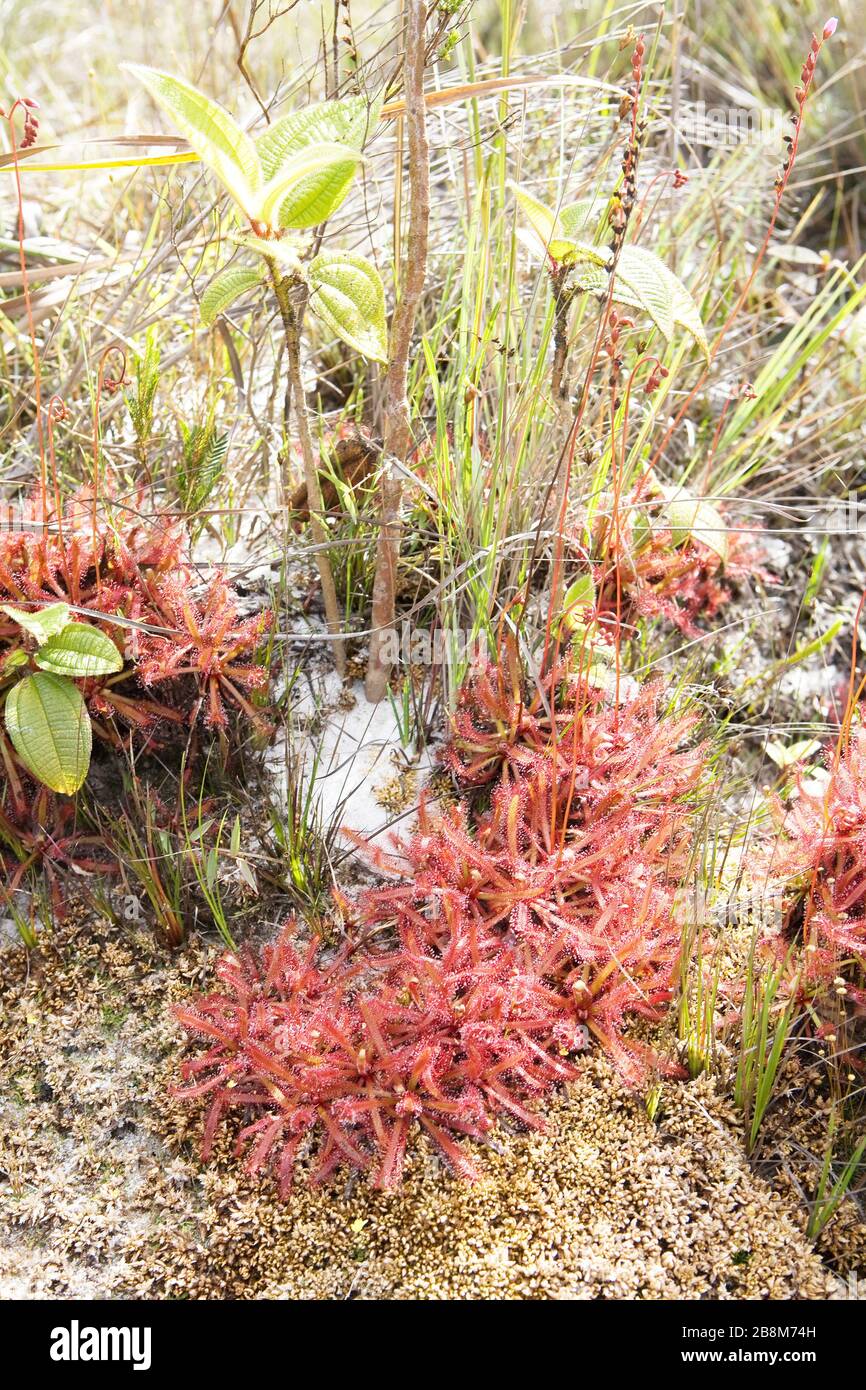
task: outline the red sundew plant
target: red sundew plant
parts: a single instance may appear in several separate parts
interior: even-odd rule
[[[629,1017],[659,1018],[672,993],[681,945],[676,896],[690,861],[689,819],[705,761],[703,748],[692,746],[695,717],[659,713],[660,691],[650,688],[612,708],[574,672],[562,668],[547,679],[538,700],[523,700],[523,678],[501,666],[480,668],[463,692],[448,763],[463,788],[493,783],[488,809],[477,813],[471,798],[438,815],[422,803],[417,833],[389,854],[370,850],[371,860],[393,880],[363,892],[353,907],[350,941],[329,961],[317,945],[303,946],[292,923],[262,958],[227,956],[218,971],[223,988],[177,1013],[187,1031],[206,1042],[206,1050],[183,1063],[185,1098],[212,1097],[205,1127],[205,1157],[225,1111],[241,1107],[247,1119],[236,1141],[251,1173],[270,1163],[285,1192],[298,1154],[315,1148],[314,1179],[324,1179],[342,1164],[373,1170],[376,1185],[391,1188],[400,1177],[411,1121],[418,1121],[461,1177],[476,1175],[457,1137],[482,1138],[500,1115],[539,1125],[531,1106],[556,1084],[573,1076],[576,1056],[594,1038],[607,1049],[627,1083],[637,1084],[655,1067],[677,1071],[623,1031]]]
[[[117,866],[108,855],[102,836],[82,832],[77,825],[74,803],[68,799],[59,799],[43,787],[37,787],[31,792],[26,778],[22,777],[9,758],[8,748],[3,745],[0,750],[8,780],[8,799],[0,798],[0,867],[4,880],[0,896],[8,904],[22,885],[30,869],[38,865],[47,882],[53,908],[57,916],[63,916],[64,902],[56,869],[71,866],[83,873],[116,873]]]
[[[194,727],[198,720],[222,732],[227,724],[226,700],[257,724],[263,719],[242,691],[262,690],[268,675],[253,659],[272,620],[270,611],[240,620],[233,594],[219,574],[205,586],[198,584],[187,557],[185,533],[173,520],[140,521],[135,510],[114,508],[115,520],[94,526],[93,491],[84,488],[62,511],[39,493],[26,504],[14,530],[0,532],[0,631],[0,758],[6,775],[0,793],[0,834],[11,848],[10,872],[20,879],[20,864],[51,860],[91,867],[90,849],[81,860],[77,846],[91,846],[92,837],[78,838],[68,816],[38,784],[60,793],[73,793],[85,779],[93,734],[115,747],[122,747],[124,728],[155,741],[161,728]],[[39,700],[46,694],[70,704],[79,734],[70,754],[59,738],[51,745],[52,710],[39,706],[37,720],[18,718],[28,683]],[[50,745],[44,758],[38,751],[37,737]]]
[[[232,591],[221,574],[214,578],[200,601],[191,596],[187,573],[172,574],[159,587],[155,605],[164,621],[172,630],[170,636],[135,636],[137,678],[147,687],[187,676],[194,678],[200,691],[192,714],[194,718],[203,707],[205,723],[212,728],[225,728],[228,723],[223,698],[230,698],[256,725],[265,726],[260,714],[249,702],[238,687],[257,692],[267,688],[269,674],[261,665],[251,664],[246,658],[257,650],[273,619],[269,610],[241,621]]]
[[[620,621],[633,621],[636,617],[667,622],[688,637],[695,638],[702,632],[697,623],[709,621],[736,598],[741,588],[749,583],[776,584],[778,579],[762,565],[758,547],[751,538],[727,528],[725,514],[702,500],[675,498],[652,514],[646,506],[637,508],[637,493],[631,506],[625,507],[616,527],[607,525],[605,518],[597,528],[605,558],[593,567],[593,578],[598,590],[598,614],[620,613]],[[686,514],[685,523],[678,521],[678,511]]]
[[[854,728],[846,748],[833,760],[826,779],[799,775],[794,800],[784,803],[776,797],[771,805],[779,836],[767,858],[767,875],[784,886],[783,915],[786,937],[795,934],[805,945],[800,977],[804,988],[816,993],[832,981],[855,1002],[866,1005],[866,990],[839,980],[841,970],[854,966],[862,973],[866,964],[866,728]]]
[[[112,684],[122,684],[132,673],[144,687],[175,682],[161,707],[116,695],[95,682],[92,694],[124,709],[135,723],[134,704],[147,713],[147,722],[178,709],[186,723],[191,712],[202,708],[207,725],[223,726],[227,720],[214,686],[252,717],[257,715],[236,687],[258,690],[267,686],[267,671],[249,661],[273,622],[269,609],[241,620],[232,590],[219,573],[203,587],[190,566],[184,527],[172,519],[139,520],[135,506],[123,510],[127,519],[92,527],[92,491],[84,487],[59,515],[53,503],[41,504],[38,495],[27,502],[17,528],[0,534],[0,598],[39,611],[40,606],[61,601],[70,605],[80,620],[97,623],[127,654],[134,671],[125,670]],[[26,643],[26,637],[12,620],[0,617],[0,648]],[[193,699],[184,699],[180,677],[194,677],[199,691]]]
[[[137,520],[133,505],[128,514],[129,520],[119,527],[93,525],[94,494],[92,489],[84,486],[61,511],[51,496],[43,500],[39,489],[24,502],[14,528],[0,532],[0,588],[5,602],[45,604],[60,600],[96,611],[136,619],[142,618],[154,586],[186,565],[184,529],[174,522]]]
[[[246,1168],[252,1172],[273,1161],[284,1193],[289,1186],[300,1143],[313,1132],[321,1139],[312,1176],[320,1182],[341,1165],[374,1170],[376,1185],[387,1189],[399,1182],[411,1121],[416,1121],[434,1140],[460,1177],[476,1177],[476,1169],[452,1136],[483,1137],[497,1113],[506,1112],[533,1126],[540,1123],[523,1102],[572,1074],[568,1051],[582,1045],[569,1002],[545,987],[532,973],[522,973],[512,949],[500,946],[467,969],[459,967],[460,945],[442,957],[399,950],[361,961],[342,955],[329,965],[317,965],[315,947],[300,947],[290,925],[260,964],[250,955],[225,957],[217,971],[226,992],[210,995],[177,1015],[187,1029],[210,1044],[204,1053],[184,1063],[184,1074],[193,1084],[177,1093],[187,1099],[212,1094],[202,1149],[207,1159],[219,1121],[228,1108],[244,1107],[250,1120],[238,1133],[237,1152],[250,1145]]]

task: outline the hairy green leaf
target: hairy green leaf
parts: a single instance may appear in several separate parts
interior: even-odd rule
[[[23,610],[8,604],[0,605],[0,609],[10,617],[21,627],[33,636],[40,645],[59,632],[70,622],[70,609],[66,603],[57,602],[31,612]]]
[[[340,252],[328,252],[319,254],[309,265],[310,306],[336,335],[366,357],[381,362],[387,361],[387,332],[384,289],[376,268],[363,257]]]
[[[317,142],[306,146],[286,160],[280,169],[259,194],[256,217],[269,225],[297,229],[314,226],[328,218],[346,197],[358,165],[362,160],[361,154],[350,146],[336,142]]]
[[[622,249],[616,266],[615,277],[619,288],[624,287],[634,298],[634,302],[643,309],[666,339],[671,339],[674,331],[674,311],[672,291],[666,267],[654,254],[641,248],[627,246]]]
[[[671,290],[673,306],[674,321],[692,335],[705,356],[709,358],[709,345],[698,307],[683,283],[665,266],[665,271]]]
[[[90,762],[92,735],[90,720],[79,689],[67,678],[46,672],[38,672],[24,678],[10,689],[5,706],[5,724],[13,745],[23,763],[38,780],[56,793],[74,794],[84,782]]]
[[[642,248],[627,246],[622,249],[616,272],[617,287],[614,293],[615,298],[620,297],[622,302],[630,302],[621,296],[624,290],[631,295],[632,306],[643,308],[666,338],[672,338],[676,325],[684,328],[692,335],[706,356],[710,352],[698,309],[687,289],[658,256]]]
[[[263,274],[263,268],[256,270],[239,267],[233,267],[219,274],[210,284],[203,294],[200,306],[200,313],[203,324],[209,326],[241,296],[260,284]]]
[[[297,241],[284,238],[265,238],[248,233],[234,235],[230,238],[235,244],[264,257],[272,259],[288,270],[296,273],[300,271],[301,265]]]
[[[283,117],[268,128],[255,142],[265,177],[268,181],[277,174],[286,160],[309,144],[325,142],[336,142],[360,151],[378,122],[382,101],[369,102],[366,97],[358,96],[313,104]]]
[[[599,220],[609,200],[602,197],[587,197],[560,209],[558,221],[562,231],[567,238],[574,240],[594,234]]]
[[[698,308],[685,286],[654,253],[639,247],[627,246],[621,250],[614,275],[613,300],[618,303],[641,310],[647,314],[666,339],[672,338],[677,325],[692,335],[705,355],[709,355],[708,343]],[[603,267],[612,260],[612,252],[607,248],[595,248],[574,242],[571,283],[578,289],[606,294],[609,284],[608,276]]]
[[[224,108],[212,101],[190,84],[165,72],[136,64],[124,64],[143,84],[156,102],[165,110],[178,130],[205,164],[210,168],[233,199],[249,217],[255,216],[255,196],[264,184],[261,165],[254,141],[237,124]]]
[[[371,103],[363,96],[315,104],[283,117],[258,138],[257,147],[266,179],[274,179],[288,160],[312,143],[335,143],[360,151],[377,123],[382,105],[381,99]],[[357,166],[347,164],[340,175],[336,167],[308,176],[284,198],[277,215],[277,225],[302,230],[325,220],[343,201],[355,176]]]
[[[566,235],[559,217],[550,209],[533,196],[512,182],[510,185],[519,204],[543,249],[554,261],[561,262],[571,258],[575,249],[574,241]]]
[[[570,284],[580,290],[594,293],[607,294],[610,284],[610,276],[607,270],[602,266],[586,262],[576,264],[570,278]],[[617,298],[616,293],[613,298]]]
[[[72,622],[49,639],[36,653],[35,662],[40,669],[73,678],[87,678],[115,673],[123,669],[123,657],[114,643],[99,629],[84,623]]]

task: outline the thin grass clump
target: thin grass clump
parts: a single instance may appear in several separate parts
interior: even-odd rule
[[[607,1050],[625,1081],[635,1086],[656,1069],[676,1073],[677,1067],[625,1030],[631,1019],[659,1020],[673,993],[681,944],[677,900],[692,850],[689,822],[705,765],[706,751],[694,743],[695,716],[661,712],[661,691],[651,686],[615,706],[568,662],[540,681],[533,697],[506,662],[478,670],[464,690],[447,759],[465,796],[442,814],[422,804],[417,833],[388,855],[372,848],[373,862],[393,879],[358,896],[343,946],[331,955],[291,921],[274,947],[226,956],[218,969],[222,989],[178,1010],[179,1021],[206,1049],[183,1063],[184,1098],[211,1097],[204,1137],[205,1158],[225,1112],[241,1110],[246,1118],[236,1143],[250,1173],[272,1165],[284,1194],[291,1183],[296,1158],[313,1150],[312,1175],[319,1182],[344,1165],[372,1172],[377,1187],[398,1184],[413,1121],[429,1134],[459,1176],[475,1178],[478,1169],[457,1142],[462,1135],[481,1140],[502,1116],[536,1128],[543,1123],[532,1107],[549,1089],[575,1075],[576,1058],[594,1040]]]

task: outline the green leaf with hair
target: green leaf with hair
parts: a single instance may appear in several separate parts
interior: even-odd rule
[[[258,287],[264,276],[264,267],[253,269],[238,267],[231,267],[216,277],[204,292],[200,305],[201,322],[208,327],[237,300],[243,295]]]
[[[37,609],[31,612],[10,604],[0,605],[0,610],[31,635],[40,645],[59,632],[70,622],[70,606],[63,602],[56,602]]]
[[[239,126],[227,111],[190,84],[164,71],[128,62],[122,66],[141,82],[203,162],[211,169],[227,192],[250,218],[256,215],[256,196],[264,182],[261,164],[254,141]]]
[[[378,122],[382,104],[381,98],[371,103],[366,97],[358,96],[312,105],[284,116],[258,138],[257,149],[266,179],[270,180],[277,176],[289,159],[311,144],[334,143],[360,152]],[[280,226],[301,229],[317,225],[339,207],[347,194],[358,168],[346,165],[340,177],[335,167],[322,174],[312,174],[289,193],[280,206],[277,219]]]
[[[309,266],[310,306],[335,334],[365,357],[384,363],[387,359],[387,332],[384,289],[376,268],[363,257],[342,252],[324,252],[315,258]]]
[[[237,245],[267,259],[271,259],[290,272],[296,274],[302,270],[298,242],[284,238],[270,238],[260,237],[252,233],[233,234],[230,239]]]
[[[68,624],[58,633],[50,637],[34,656],[35,663],[40,669],[56,674],[80,679],[101,676],[119,672],[123,667],[123,657],[114,642],[98,628],[82,622],[73,622]]]
[[[70,795],[78,791],[86,777],[91,756],[92,734],[90,721],[80,690],[65,677],[41,671],[26,677],[12,687],[6,699],[4,714],[7,731],[18,756],[34,777],[55,792]]]
[[[257,219],[272,226],[295,229],[309,228],[327,219],[345,199],[363,156],[349,146],[338,142],[318,142],[309,145],[291,156],[262,190],[258,204]]]

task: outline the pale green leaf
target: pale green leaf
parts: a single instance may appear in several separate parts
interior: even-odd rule
[[[239,857],[236,862],[236,866],[239,876],[254,894],[258,895],[258,887],[254,872],[247,861],[243,858]]]
[[[588,573],[580,576],[570,585],[563,598],[563,621],[567,630],[576,630],[586,610],[594,608],[596,600],[595,591],[592,576]]]
[[[634,298],[635,302],[645,311],[665,338],[669,339],[673,337],[675,321],[672,290],[667,269],[657,256],[642,248],[627,246],[622,249],[616,266],[615,275],[617,289],[624,287]]]
[[[310,306],[336,335],[367,358],[382,362],[387,361],[387,332],[384,289],[376,268],[361,256],[339,252],[326,252],[316,257],[309,266]]]
[[[5,655],[0,661],[0,679],[5,679],[13,672],[21,667],[29,664],[29,657],[27,653],[20,648],[14,648]]]
[[[564,264],[572,266],[578,263],[603,269],[607,265],[610,254],[609,248],[601,246],[597,247],[591,244],[571,239],[567,241],[560,240],[556,243],[559,253],[558,259]]]
[[[221,273],[213,280],[203,294],[200,306],[200,313],[203,324],[209,326],[240,297],[260,284],[264,268],[257,270],[239,267],[233,267]]]
[[[344,199],[363,157],[359,152],[341,142],[312,143],[289,158],[258,195],[255,219],[269,225],[297,229],[314,226],[328,218]]]
[[[209,167],[229,194],[248,216],[254,216],[255,195],[263,184],[262,169],[254,141],[237,124],[227,111],[188,83],[163,71],[135,64],[124,64],[143,84],[156,102],[164,109],[177,129],[204,163]]]
[[[567,238],[575,240],[594,234],[603,211],[608,205],[608,199],[600,197],[588,197],[561,208],[558,218],[560,228]]]
[[[38,672],[24,678],[11,688],[5,704],[5,722],[9,736],[20,759],[34,776],[53,791],[65,794],[74,794],[84,782],[90,762],[92,735],[90,720],[79,689],[67,678],[46,672]]]
[[[709,345],[698,307],[684,284],[665,266],[665,272],[671,291],[674,321],[692,335],[705,356],[709,359]]]
[[[641,508],[633,508],[632,513],[632,527],[631,538],[634,549],[638,553],[651,542],[653,533],[650,519],[646,511]]]
[[[586,249],[578,245],[575,253],[576,259],[570,274],[569,284],[579,290],[598,294],[606,297],[611,288],[611,275],[606,266],[608,261],[589,260],[584,258]],[[620,278],[614,277],[612,296],[613,302],[633,308],[640,309],[644,308],[641,298],[627,287]],[[607,260],[611,259],[611,254],[605,247],[604,252]]]
[[[555,234],[557,222],[555,213],[532,195],[511,181],[510,185],[521,208],[544,247],[547,248]]]
[[[618,668],[615,656],[615,649],[592,639],[592,628],[579,631],[572,641],[573,648],[579,651],[587,659],[586,679],[588,684],[618,699],[619,703],[626,703],[637,694],[639,687],[635,678]]]
[[[295,273],[300,272],[301,264],[298,245],[295,241],[280,237],[268,238],[261,237],[250,233],[233,235],[230,239],[236,244],[261,256],[275,260],[286,269]]]
[[[31,612],[23,610],[8,604],[0,605],[0,609],[10,617],[21,627],[33,636],[40,645],[59,632],[70,622],[70,609],[66,603],[57,602]]]
[[[315,104],[283,117],[258,138],[257,147],[266,179],[274,178],[288,159],[309,145],[317,143],[336,143],[360,151],[378,122],[382,101],[370,102],[362,96]],[[340,204],[348,192],[356,172],[356,166],[345,167],[341,185],[334,169],[311,175],[290,192],[280,206],[276,219],[279,226],[305,229],[325,220]]]
[[[766,752],[773,762],[782,769],[801,763],[820,751],[821,746],[818,740],[812,739],[806,739],[797,741],[787,746],[777,740],[769,740],[766,745]]]
[[[532,195],[511,181],[510,185],[519,204],[543,249],[554,261],[560,262],[570,259],[575,251],[574,241],[566,236],[557,215]]]
[[[676,326],[680,326],[692,335],[705,355],[709,354],[708,343],[698,308],[685,286],[654,253],[639,247],[627,246],[621,250],[614,277],[613,301],[646,312],[666,339],[672,338]],[[606,294],[609,282],[606,275],[602,276],[600,268],[612,261],[612,252],[607,248],[594,248],[576,242],[572,255],[573,268],[570,282],[579,290]]]
[[[35,657],[35,663],[40,669],[73,678],[88,678],[115,673],[123,669],[123,657],[112,640],[99,629],[84,623],[72,622],[59,633],[54,635],[40,648]]]
[[[728,558],[728,532],[724,521],[717,509],[705,500],[678,494],[669,500],[665,509],[674,545],[680,545],[691,539],[701,543],[715,552],[723,562]]]
[[[604,267],[593,263],[581,262],[575,265],[570,277],[569,283],[577,289],[583,291],[602,294],[607,294],[610,284],[610,275]]]
[[[360,151],[377,124],[382,104],[381,99],[371,103],[363,95],[349,98],[313,104],[283,117],[272,125],[257,138],[256,146],[266,181],[273,178],[288,158],[310,144],[336,142]]]

